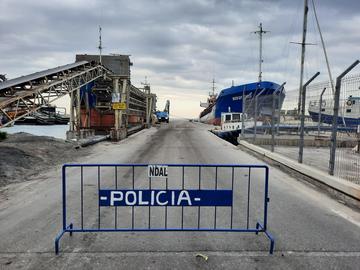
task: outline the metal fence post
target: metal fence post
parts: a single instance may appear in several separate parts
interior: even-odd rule
[[[281,100],[281,94],[283,90],[283,89],[279,92],[278,97],[278,118],[276,132],[277,137],[279,134],[279,128],[281,116],[281,108],[280,104]]]
[[[262,94],[266,89],[264,87],[259,93],[255,95],[255,100],[254,117],[254,132],[253,136],[254,134],[253,140],[254,138],[254,143],[256,141],[257,127],[258,108],[258,96]]]
[[[301,113],[300,118],[301,122],[300,127],[300,134],[299,147],[299,151],[298,162],[301,163],[303,162],[303,157],[304,137],[304,130],[305,112],[306,92],[306,87],[321,73],[319,72],[318,72],[312,77],[303,85],[301,93],[301,99],[302,97],[301,106]]]
[[[358,125],[357,128],[357,136],[358,140],[357,149],[357,153],[359,153],[360,155],[360,125]]]
[[[329,169],[329,173],[330,175],[334,175],[335,163],[336,145],[337,135],[338,119],[339,103],[341,84],[341,79],[357,65],[358,65],[360,61],[356,60],[353,64],[348,67],[344,72],[337,77],[336,82],[334,100],[333,118],[332,125],[332,131],[330,145],[330,152]]]
[[[258,99],[258,95],[255,95],[254,108],[254,123],[253,138],[254,144],[256,140],[257,126],[257,113]]]
[[[318,122],[318,136],[320,136],[321,122],[321,117],[322,107],[323,95],[326,89],[326,86],[322,91],[320,95],[319,103],[319,107]]]
[[[245,134],[244,128],[245,130],[244,116],[246,103],[245,98],[246,100],[245,93],[246,88],[244,88],[242,94],[242,110],[241,119],[242,123],[241,130],[241,136],[243,140],[244,138],[244,132]]]
[[[275,97],[276,93],[280,91],[280,89],[282,89],[286,83],[285,81],[284,83],[277,88],[272,94],[272,110],[271,127],[271,152],[274,152],[275,138]]]
[[[275,115],[275,95],[276,91],[274,91],[272,95],[272,109],[271,126],[271,152],[274,152],[274,148],[275,140],[274,134],[275,130],[274,127],[275,121],[274,123]]]

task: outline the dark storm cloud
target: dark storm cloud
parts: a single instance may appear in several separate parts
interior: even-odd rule
[[[258,22],[263,22],[265,29],[272,31],[264,36],[264,79],[273,80],[278,82],[287,81],[289,89],[298,85],[300,47],[289,42],[300,41],[301,36],[303,0],[187,0],[183,1],[149,0],[120,1],[116,0],[100,1],[73,0],[53,1],[0,0],[0,73],[6,73],[12,77],[74,61],[75,53],[97,53],[96,49],[98,41],[98,25],[102,24],[105,53],[117,53],[130,54],[134,63],[132,81],[137,84],[147,75],[160,95],[202,95],[205,100],[212,76],[216,77],[219,89],[230,85],[233,79],[237,84],[257,80],[258,38],[250,32],[257,30]],[[329,56],[335,75],[360,56],[358,26],[360,22],[360,1],[318,0],[316,4],[319,17],[328,49]],[[307,47],[307,61],[306,74],[310,75],[319,70],[326,75],[325,65],[322,55],[321,46]],[[308,42],[321,43],[316,31],[312,8],[309,10]]]

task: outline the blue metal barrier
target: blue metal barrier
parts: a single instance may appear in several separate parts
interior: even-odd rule
[[[127,232],[172,231],[176,232],[185,231],[218,232],[247,232],[256,233],[263,232],[270,241],[270,254],[273,253],[275,241],[271,234],[267,230],[267,220],[269,197],[268,193],[269,171],[267,166],[261,165],[180,164],[161,164],[156,165],[144,164],[65,164],[62,169],[62,229],[55,239],[55,253],[59,254],[59,243],[62,236],[67,232],[71,235],[75,232]],[[67,169],[78,169],[80,189],[79,191],[80,203],[77,213],[77,225],[74,220],[68,224],[67,179]],[[89,192],[98,199],[96,209],[91,209],[95,214],[93,226],[86,226],[84,220],[84,189],[86,178],[84,171],[90,167],[97,171],[90,176],[95,177],[94,192]],[[254,221],[250,219],[251,186],[254,179],[263,184],[263,193],[257,190],[260,194],[261,201],[256,201],[262,208],[260,220]],[[147,228],[135,226],[135,207],[148,207],[148,224]],[[197,226],[188,228],[184,225],[184,211],[185,207],[197,207]],[[155,207],[164,208],[164,227],[153,227],[151,223],[151,210]],[[202,207],[214,207],[214,213],[213,226],[201,227],[201,211]],[[181,207],[181,222],[178,227],[168,227],[169,207]],[[131,209],[131,226],[123,228],[118,226],[118,213],[123,207]],[[218,208],[227,208],[230,213],[228,225],[219,227],[217,223]],[[114,216],[112,226],[103,227],[101,223],[102,218],[101,213],[102,209],[111,209]],[[243,201],[246,210],[243,214],[246,218],[242,226],[236,225],[234,220],[240,216],[236,212],[237,201]],[[148,188],[136,188],[139,179],[134,178],[136,170],[140,170],[144,174],[147,168]],[[241,195],[235,187],[236,182],[235,177],[239,170],[246,170],[241,176],[244,181],[238,181],[241,185],[245,194]],[[205,184],[209,186],[209,181],[203,180],[206,168],[212,170],[210,176],[214,183],[214,189],[204,188]],[[178,170],[180,179],[177,184],[178,188],[169,188],[172,181],[171,170]],[[186,188],[185,181],[185,172],[193,174],[190,178],[192,188]],[[113,177],[103,176],[100,171],[105,168],[113,172]],[[128,170],[125,174],[120,177],[118,172],[120,168]],[[126,188],[119,179],[129,179]],[[219,170],[225,170],[226,176],[219,175]],[[154,188],[154,183],[161,184],[163,188]],[[71,177],[77,178],[76,174],[72,172]],[[111,184],[105,182],[111,180]]]

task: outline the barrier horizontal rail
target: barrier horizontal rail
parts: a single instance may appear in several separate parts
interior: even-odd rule
[[[237,232],[264,233],[270,241],[269,254],[273,253],[275,241],[273,237],[267,230],[267,221],[269,198],[268,190],[269,170],[266,165],[204,164],[64,164],[62,170],[62,229],[55,239],[55,253],[58,254],[60,240],[67,231],[71,237],[73,233],[84,232],[156,232],[164,231],[181,232]],[[75,191],[75,198],[79,193],[80,201],[79,205],[73,206],[67,199],[67,174],[69,170],[78,170],[77,175],[75,171],[71,171],[71,184],[75,186],[78,179],[80,186],[78,192]],[[191,215],[194,224],[190,227],[184,221],[190,217],[183,213],[190,208],[197,208],[196,218]],[[147,214],[141,213],[141,223],[147,220],[146,226],[135,225],[137,216],[134,210],[147,207]],[[168,219],[171,212],[181,207],[181,213],[177,216],[180,221],[176,226],[168,225],[175,220]],[[162,225],[153,225],[155,209],[164,209],[160,217],[156,215],[156,222],[163,221]],[[206,212],[210,209],[214,210],[211,218],[202,216],[202,211]],[[119,220],[120,211],[129,218]],[[87,219],[84,214],[85,210],[92,213]],[[129,223],[126,227],[119,225],[120,221]],[[103,218],[109,223],[109,219],[112,224],[103,225]],[[260,185],[255,190],[253,181]],[[74,211],[68,214],[69,208]],[[217,208],[223,209],[220,213]],[[91,179],[94,184],[89,184]],[[253,195],[256,200],[251,200]],[[72,222],[68,222],[70,216]],[[208,223],[205,227],[202,223]],[[73,188],[70,193],[74,194]],[[86,225],[90,222],[91,226]]]

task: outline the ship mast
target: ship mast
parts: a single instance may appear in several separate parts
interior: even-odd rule
[[[328,73],[330,81],[330,82],[331,87],[332,91],[333,96],[335,92],[335,88],[334,83],[332,77],[330,66],[327,53],[325,46],[325,44],[320,27],[320,25],[318,19],[316,10],[314,0],[312,0],[312,4],[314,12],[314,15],[316,20],[317,26],[319,33],[322,45],[324,55],[326,62]]]
[[[262,23],[260,23],[258,31],[252,32],[259,35],[259,73],[258,78],[259,84],[262,80],[262,65],[263,61],[262,56],[262,38],[263,34],[264,34],[270,31],[267,31],[263,30],[262,25]]]

